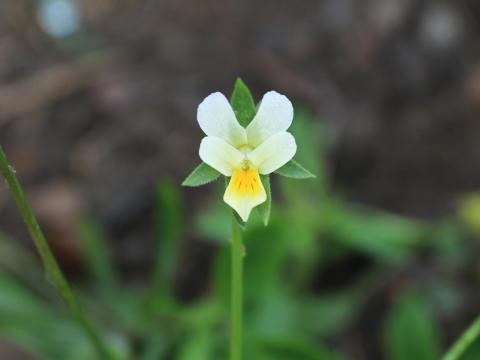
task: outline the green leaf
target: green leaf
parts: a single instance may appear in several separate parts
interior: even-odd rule
[[[409,294],[401,298],[393,308],[387,318],[385,325],[385,348],[388,360],[409,360],[413,359],[432,360],[440,359],[440,351],[441,347],[438,335],[438,329],[435,323],[431,309],[424,299],[413,294]]]
[[[458,360],[478,360],[480,357],[480,339],[476,339],[465,351]]]
[[[219,243],[224,243],[231,233],[231,214],[227,211],[225,211],[225,205],[219,201],[216,204],[200,214],[196,217],[194,225],[194,231],[203,238]]]
[[[378,211],[374,211],[364,208],[348,208],[338,204],[331,203],[321,216],[324,221],[325,231],[330,236],[338,243],[372,256],[391,264],[400,264],[407,260],[422,243],[425,230],[418,222],[405,218]]]
[[[182,186],[193,187],[204,185],[213,181],[217,179],[221,174],[216,170],[204,163],[199,164],[187,178],[183,181]]]
[[[154,289],[157,294],[168,297],[173,296],[172,282],[180,249],[183,225],[182,199],[178,188],[171,181],[165,180],[158,183],[156,188],[155,215],[156,253],[155,261],[154,279]]]
[[[291,160],[279,169],[275,171],[278,174],[285,177],[297,179],[302,179],[315,178],[316,176],[306,169],[300,164],[294,160]]]
[[[42,359],[61,359],[70,360],[95,358],[81,329],[74,323],[62,316],[62,312],[50,306],[42,301],[41,297],[13,278],[0,274],[0,337],[36,355]],[[82,354],[77,357],[73,354]]]
[[[168,345],[169,345],[166,340],[164,335],[157,330],[151,331],[148,338],[145,342],[145,348],[139,358],[141,360],[152,360],[163,359],[167,357]]]
[[[187,360],[196,359],[203,360],[212,359],[213,355],[214,345],[214,340],[211,333],[205,329],[201,331],[197,331],[189,336],[179,351],[179,353],[176,357],[176,359],[181,360]]]
[[[256,110],[254,102],[250,91],[243,81],[239,78],[237,78],[231,98],[231,104],[236,116],[239,123],[244,127],[248,126],[248,125],[255,116]]]
[[[218,300],[224,307],[225,309],[229,309],[230,299],[230,255],[230,246],[221,246],[214,260],[213,267],[213,280],[214,298]]]
[[[345,358],[338,354],[333,353],[323,346],[300,338],[284,336],[280,337],[263,339],[260,342],[260,346],[264,353],[264,358],[279,360],[295,360],[299,359],[306,360],[340,360]]]
[[[275,305],[283,299],[278,299],[278,294],[284,283],[281,275],[286,262],[290,255],[288,251],[289,247],[288,239],[284,237],[284,224],[273,218],[269,226],[265,227],[259,224],[251,226],[244,234],[244,243],[247,251],[247,255],[244,259],[245,268],[244,273],[244,296],[246,303],[255,304],[263,303],[265,311],[259,312],[258,316],[264,318],[260,322],[265,326],[279,328],[278,323],[282,321],[281,318],[289,312],[283,311],[275,312]],[[259,311],[259,304],[254,306]],[[258,331],[261,326],[254,326]],[[269,318],[268,314],[273,314]]]
[[[115,289],[116,289],[118,283],[117,275],[114,269],[113,261],[111,255],[111,251],[104,236],[103,230],[98,222],[97,222],[92,218],[86,217],[82,219],[78,225],[78,231],[86,264],[91,276],[95,281],[99,291],[108,293]]]
[[[361,287],[360,290],[349,288],[344,291],[340,291],[329,293],[317,298],[308,298],[298,303],[299,314],[296,317],[298,324],[299,331],[303,333],[312,333],[319,337],[336,336],[350,326],[358,314],[364,303],[362,296],[364,292],[371,291],[365,287]],[[323,319],[319,322],[312,322],[311,319]]]
[[[265,226],[267,226],[269,222],[271,211],[271,205],[272,201],[271,194],[270,180],[269,175],[261,175],[260,177],[263,185],[265,189],[267,196],[267,198],[265,202],[261,204],[257,207],[258,210],[262,220]]]

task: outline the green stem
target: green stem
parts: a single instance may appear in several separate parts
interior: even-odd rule
[[[49,246],[39,225],[27,200],[13,168],[8,162],[7,158],[1,146],[0,147],[0,170],[5,178],[9,188],[19,209],[24,222],[42,260],[47,276],[53,283],[65,302],[71,314],[83,328],[97,351],[101,359],[113,359],[113,357],[109,352],[99,336],[85,315],[81,308],[79,303],[62,272]]]
[[[242,231],[235,219],[233,219],[232,228],[231,268],[231,325],[230,360],[242,360],[242,333],[243,311],[243,262],[244,250],[242,240]]]
[[[455,360],[459,359],[462,355],[469,347],[480,335],[480,317],[478,317],[453,345],[443,357],[442,360]]]

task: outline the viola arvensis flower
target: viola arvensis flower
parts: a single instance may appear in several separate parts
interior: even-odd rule
[[[198,108],[197,119],[200,127],[207,136],[202,139],[199,150],[199,155],[202,161],[213,169],[197,168],[183,184],[193,186],[202,185],[216,178],[221,174],[229,178],[227,187],[223,198],[226,203],[236,211],[243,221],[247,221],[253,208],[267,201],[267,192],[261,180],[261,175],[267,175],[276,171],[289,162],[295,155],[297,147],[294,137],[287,130],[293,121],[293,106],[287,97],[274,91],[265,94],[256,112],[248,89],[239,81],[248,95],[242,94],[250,101],[252,113],[252,118],[245,127],[241,125],[235,114],[234,110],[225,96],[218,92],[213,93],[204,99]],[[299,178],[311,177],[311,174],[295,162],[292,169],[288,168],[282,175]],[[297,173],[291,173],[294,169]]]
[[[292,159],[296,152],[297,147],[293,136],[286,131],[292,123],[293,117],[293,108],[291,102],[284,96],[274,91],[270,91],[264,95],[257,113],[246,129],[240,125],[230,104],[224,95],[218,92],[209,95],[198,107],[197,118],[201,128],[207,136],[201,142],[199,152],[200,157],[204,162],[224,175],[231,178],[224,195],[224,201],[238,213],[243,221],[247,221],[252,208],[266,201],[267,196],[259,175],[267,175],[278,169]]]

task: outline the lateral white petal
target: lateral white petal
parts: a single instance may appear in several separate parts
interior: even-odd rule
[[[293,117],[293,106],[287,97],[274,91],[270,91],[265,94],[263,98],[260,106],[256,115],[252,121],[248,126],[246,130],[249,145],[255,147],[264,141],[273,134],[286,131],[292,123]]]
[[[201,160],[224,175],[227,176],[231,176],[234,168],[238,168],[244,159],[244,154],[222,139],[217,137],[209,136],[202,139],[200,146],[199,153]]]
[[[248,154],[248,158],[254,166],[258,168],[260,174],[266,175],[272,173],[292,159],[296,152],[297,146],[294,138],[289,132],[281,132],[273,135]]]
[[[206,97],[199,106],[197,112],[197,119],[201,128],[207,136],[213,136],[221,138],[225,140],[234,146],[240,146],[246,143],[246,131],[238,122],[230,104],[224,95],[219,92],[215,92]]]

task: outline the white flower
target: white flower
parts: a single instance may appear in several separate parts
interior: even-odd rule
[[[265,94],[256,115],[249,125],[245,128],[240,125],[230,104],[224,95],[218,92],[209,95],[198,107],[197,118],[200,126],[207,136],[201,142],[199,152],[201,160],[227,177],[231,177],[229,184],[224,195],[224,201],[236,211],[244,221],[248,220],[249,214],[254,207],[266,201],[267,196],[259,175],[267,175],[277,170],[294,157],[297,148],[294,137],[286,131],[292,123],[293,117],[293,107],[288,98],[274,91]]]

